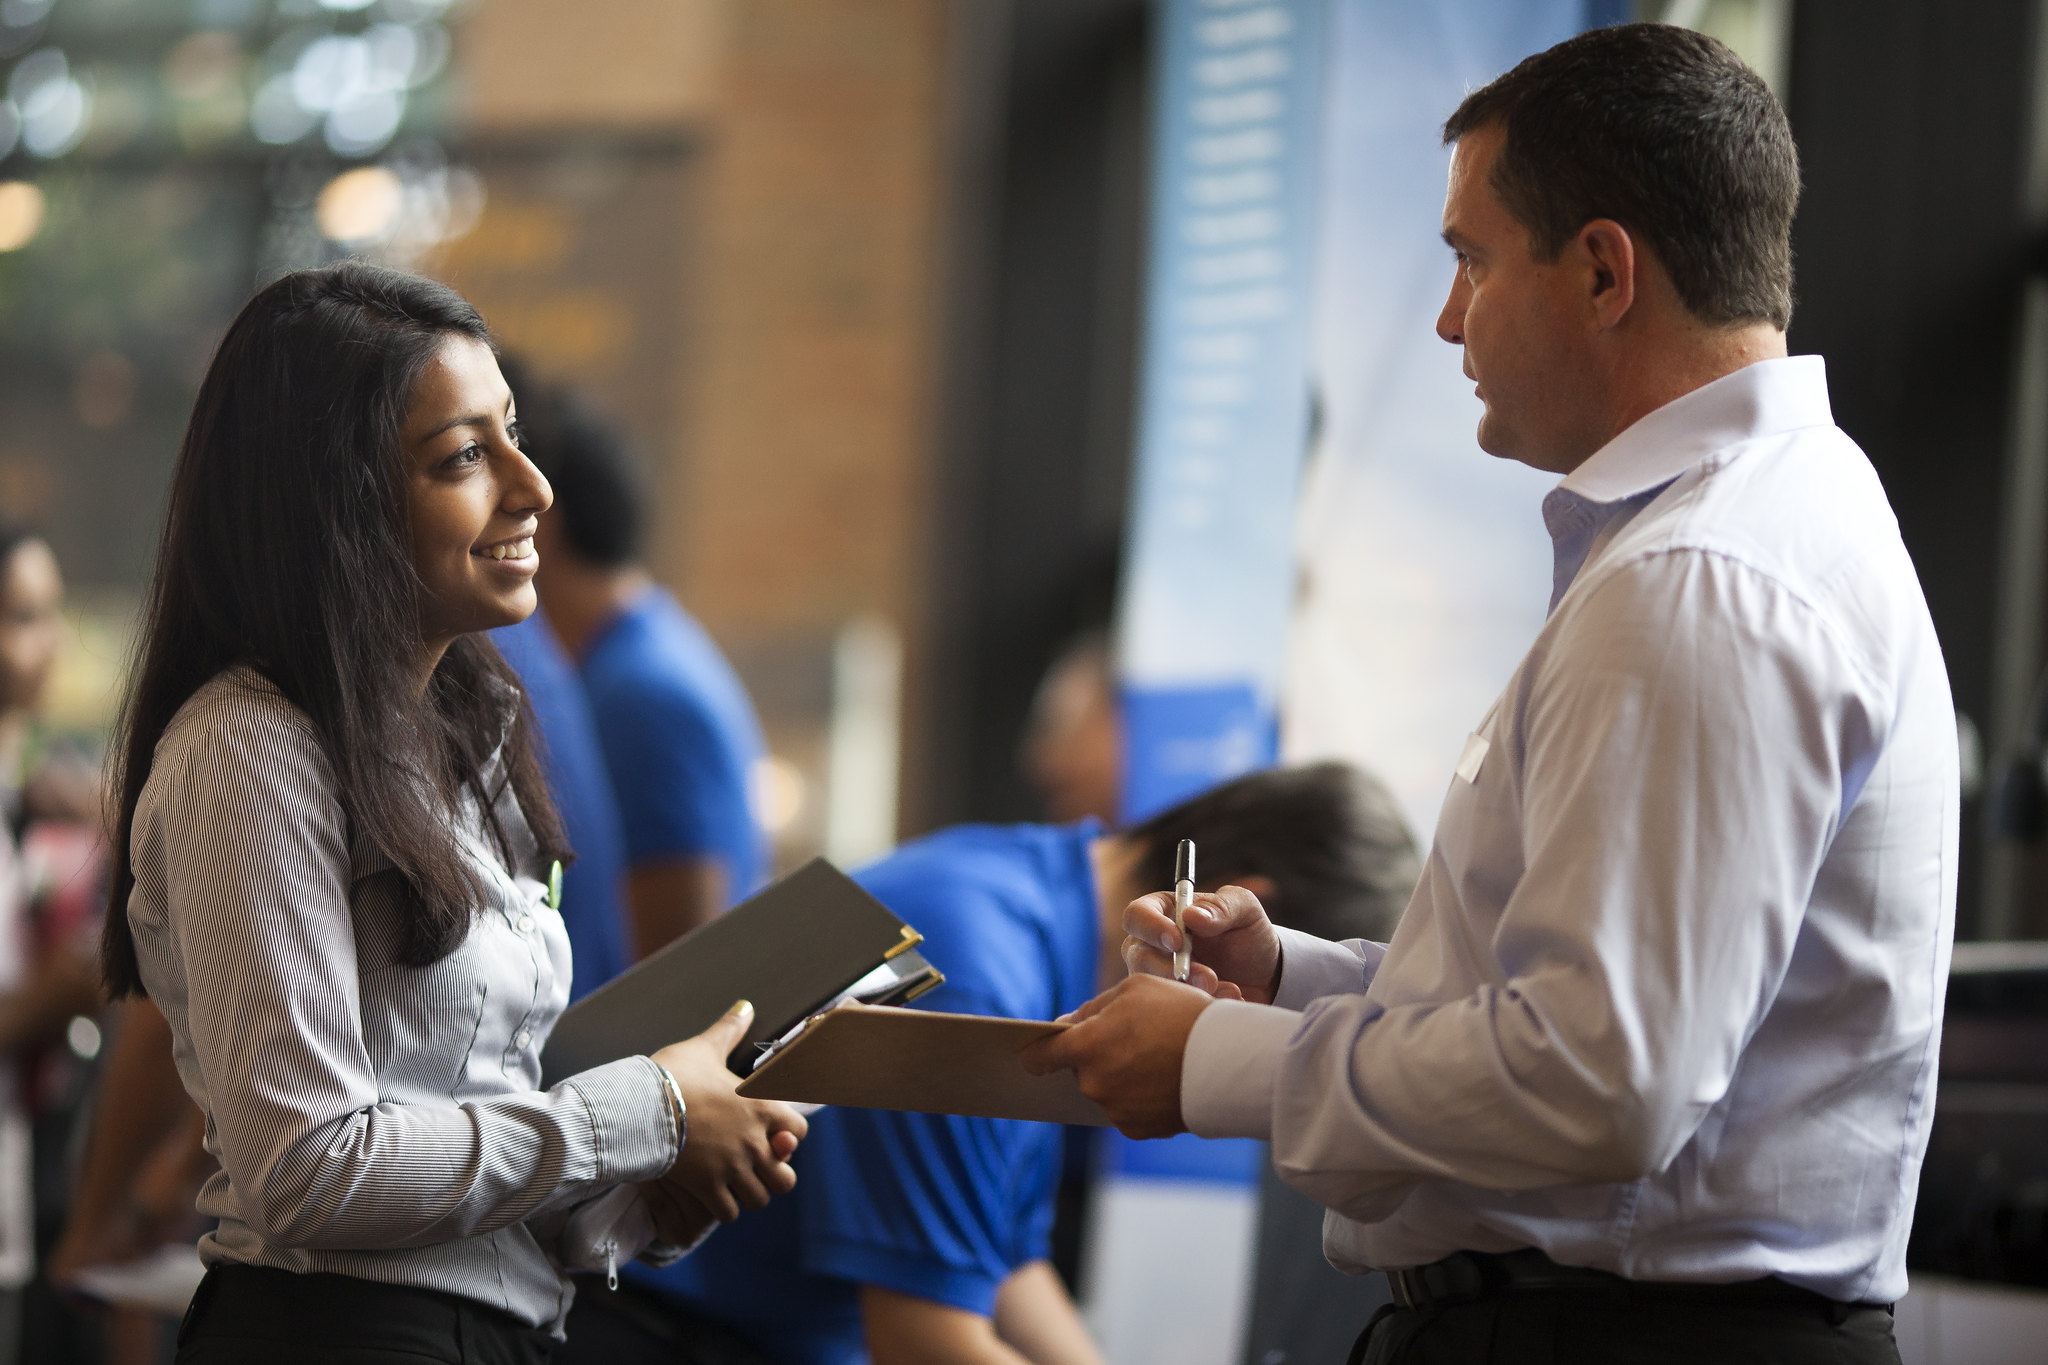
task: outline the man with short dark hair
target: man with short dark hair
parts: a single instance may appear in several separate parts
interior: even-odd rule
[[[1362,1336],[1353,1357],[1372,1362],[1897,1362],[1888,1307],[1905,1289],[1904,1251],[1929,1124],[1954,907],[1959,785],[1954,715],[1940,648],[1876,472],[1832,421],[1819,357],[1786,358],[1797,159],[1783,112],[1760,80],[1718,42],[1671,27],[1630,25],[1580,34],[1472,94],[1445,126],[1454,147],[1443,228],[1458,265],[1438,333],[1460,347],[1483,404],[1482,448],[1564,476],[1542,508],[1554,542],[1552,609],[1533,646],[1455,765],[1421,883],[1390,945],[1335,944],[1275,927],[1247,890],[1206,895],[1188,916],[1201,990],[1162,979],[1178,937],[1165,899],[1148,895],[1126,911],[1128,979],[1084,1009],[1076,1026],[1027,1053],[1027,1065],[1072,1067],[1127,1133],[1265,1136],[1281,1174],[1330,1208],[1325,1250],[1343,1269],[1389,1269],[1397,1301]]]
[[[635,956],[645,956],[756,890],[767,871],[767,847],[751,803],[752,772],[766,750],[750,698],[713,639],[639,564],[647,498],[638,472],[616,430],[565,391],[528,379],[517,396],[525,446],[554,489],[554,504],[540,519],[536,542],[542,565],[535,583],[545,618],[577,663],[618,805],[626,848],[626,905]]]

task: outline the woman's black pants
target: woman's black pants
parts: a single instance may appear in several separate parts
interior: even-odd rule
[[[501,1312],[459,1296],[324,1273],[297,1274],[270,1268],[224,1265],[209,1270],[185,1316],[178,1335],[177,1365],[516,1365],[549,1365],[552,1341],[544,1331],[525,1327]]]

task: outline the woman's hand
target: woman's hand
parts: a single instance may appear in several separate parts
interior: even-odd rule
[[[1184,919],[1193,946],[1189,983],[1221,998],[1271,1003],[1278,986],[1281,966],[1280,939],[1257,897],[1243,887],[1231,885],[1212,893],[1197,893]],[[1173,895],[1158,891],[1131,902],[1125,911],[1123,957],[1129,973],[1173,977],[1173,954],[1180,941],[1173,920]]]
[[[687,1135],[675,1163],[657,1184],[682,1194],[719,1222],[731,1222],[743,1208],[758,1209],[795,1186],[796,1174],[786,1163],[807,1131],[806,1119],[785,1103],[746,1099],[737,1093],[739,1079],[726,1066],[725,1059],[744,1037],[753,1013],[751,1003],[740,1001],[704,1033],[656,1052],[653,1059],[674,1076],[687,1108]],[[687,1213],[688,1205],[677,1200],[676,1207]]]
[[[679,1187],[657,1180],[636,1185],[654,1221],[661,1242],[675,1247],[692,1248],[719,1222],[699,1202]]]

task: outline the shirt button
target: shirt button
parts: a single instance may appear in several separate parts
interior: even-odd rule
[[[534,919],[530,916],[522,915],[516,922],[516,930],[521,933],[531,933],[534,927]]]
[[[530,1031],[522,1029],[515,1035],[514,1042],[517,1047],[524,1049],[530,1046],[532,1039]]]

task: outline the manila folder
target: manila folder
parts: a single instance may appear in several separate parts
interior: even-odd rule
[[[1031,1043],[1064,1030],[1067,1024],[850,1004],[822,1013],[760,1066],[739,1087],[741,1095],[803,1103],[1105,1126],[1110,1121],[1097,1104],[1083,1095],[1071,1070],[1036,1077],[1023,1070],[1018,1054]]]

